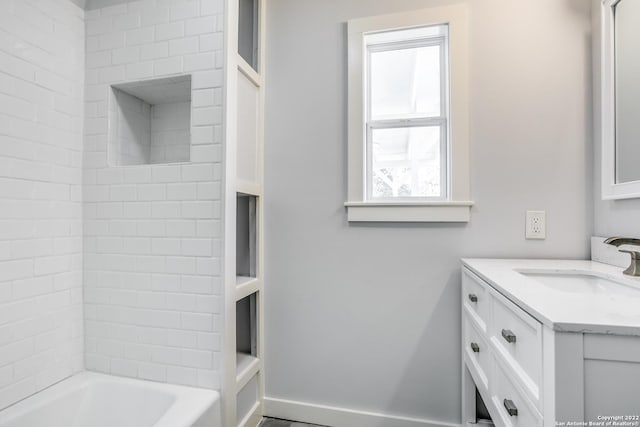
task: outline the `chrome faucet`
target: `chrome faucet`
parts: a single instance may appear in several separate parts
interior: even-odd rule
[[[634,251],[629,250],[619,249],[619,252],[629,253],[631,256],[631,262],[628,268],[622,272],[623,274],[631,276],[640,276],[640,252]],[[619,237],[610,237],[603,242],[617,247],[624,245],[629,245],[640,246],[640,239]]]

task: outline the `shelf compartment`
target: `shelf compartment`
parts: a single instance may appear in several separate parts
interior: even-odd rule
[[[257,353],[257,294],[254,293],[236,302],[236,351],[256,357]]]
[[[259,38],[259,19],[259,0],[238,0],[238,53],[253,69],[258,70]]]
[[[237,193],[236,220],[236,276],[252,278],[257,277],[257,213],[258,197],[241,193]]]
[[[246,384],[241,388],[237,394],[236,407],[236,413],[239,421],[238,426],[247,425],[248,420],[253,417],[260,405],[259,394],[259,380],[258,373],[249,378]]]
[[[260,142],[261,140],[261,126],[260,89],[252,79],[252,78],[238,69],[238,96],[237,100],[238,116],[243,120],[238,122],[237,135],[237,144],[236,177],[238,181],[256,184],[261,183],[261,161],[262,151]]]
[[[238,391],[245,386],[248,380],[260,370],[260,360],[258,359],[257,324],[257,317],[258,293],[252,293],[236,302],[236,390]]]

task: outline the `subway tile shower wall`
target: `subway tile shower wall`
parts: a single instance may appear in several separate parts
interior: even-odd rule
[[[221,222],[223,38],[223,0],[141,0],[89,11],[86,15],[86,61],[84,173],[84,302],[86,367],[91,370],[158,381],[212,388],[220,388],[221,349],[222,259]],[[109,166],[107,154],[111,85],[135,81],[186,75],[191,74],[192,90],[190,160],[180,163],[127,166]]]
[[[0,409],[42,389],[82,369],[83,365],[82,297],[82,203],[81,199],[84,50],[84,12],[68,0],[2,0],[0,16]]]

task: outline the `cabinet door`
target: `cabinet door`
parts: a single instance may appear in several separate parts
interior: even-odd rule
[[[640,413],[640,337],[608,335],[584,334],[584,401],[585,421],[600,421],[597,416],[631,416],[630,418],[617,420],[635,423],[640,422]]]

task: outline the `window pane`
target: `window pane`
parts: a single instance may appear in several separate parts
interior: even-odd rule
[[[372,52],[370,56],[370,94],[371,116],[372,120],[389,119],[404,117],[426,117],[441,116],[440,45],[421,47]]]
[[[441,140],[440,127],[431,126],[429,127],[417,127],[382,129],[375,129],[371,130],[370,152],[371,158],[369,164],[370,198],[417,197],[441,197],[442,193],[441,172]]]

